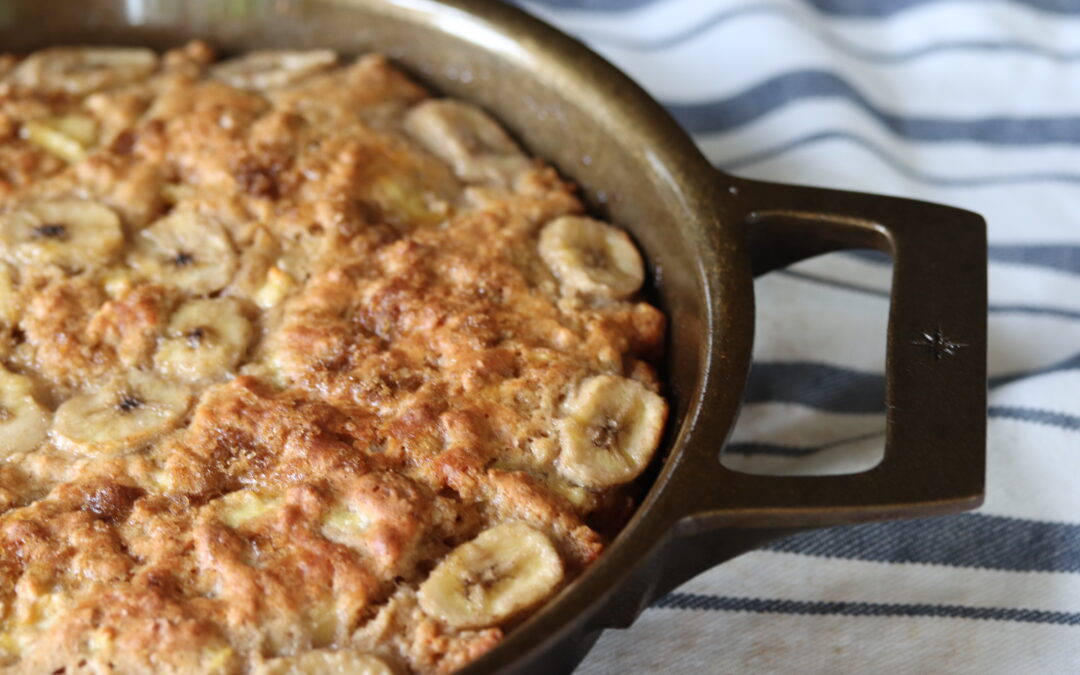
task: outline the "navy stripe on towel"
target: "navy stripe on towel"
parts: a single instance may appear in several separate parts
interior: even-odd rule
[[[916,7],[943,0],[805,0],[820,12],[831,15],[853,17],[872,17],[876,18],[891,16]],[[530,4],[556,9],[564,9],[603,12],[625,12],[642,9],[651,5],[663,3],[665,0],[528,0],[519,4]],[[1080,12],[1080,8],[1070,0],[1010,0],[1015,4],[1046,12],[1073,14]]]
[[[881,431],[861,435],[856,437],[844,438],[819,446],[795,446],[780,444],[760,442],[741,442],[731,443],[724,447],[723,453],[751,456],[765,456],[795,458],[810,455],[839,446],[865,439],[884,436],[884,420]]]
[[[752,364],[744,397],[744,403],[784,402],[800,404],[835,413],[884,413],[884,376],[877,373],[868,373],[838,366],[808,361],[776,362],[758,362]],[[991,389],[1003,386],[1029,378],[1054,373],[1080,369],[1080,352],[1043,367],[991,377],[988,383]],[[1042,420],[1059,419],[1048,417],[1057,414],[1031,410],[1024,414],[1009,412],[1021,409],[999,406],[991,411],[1001,417],[1017,419]],[[1069,416],[1059,416],[1063,421]]]
[[[989,250],[989,259],[995,262],[1043,267],[1060,271],[1072,273],[1080,273],[1080,245],[1069,243],[1055,244],[1023,245],[990,245]]]
[[[778,75],[729,98],[693,103],[667,103],[668,110],[691,132],[698,134],[722,133],[748,123],[760,116],[794,101],[811,98],[840,98],[849,100],[875,118],[885,127],[900,136],[919,141],[977,141],[996,144],[1027,145],[1080,142],[1080,117],[1034,117],[1030,118],[990,117],[979,119],[959,119],[901,116],[881,109],[841,76],[824,70],[800,70]]]
[[[1038,267],[1064,272],[1080,274],[1080,245],[1069,242],[1052,244],[990,244],[987,257],[992,262]],[[891,264],[891,260],[887,254],[874,250],[846,250],[843,255],[848,255],[870,263]]]
[[[916,7],[941,2],[945,0],[805,0],[820,11],[829,15],[855,17],[888,17]],[[1080,7],[1072,0],[1010,0],[1013,4],[1041,11],[1065,14],[1074,14],[1080,11]],[[618,4],[618,0],[599,0],[606,5]],[[646,3],[638,0],[630,3],[639,7]],[[576,0],[580,2],[588,2],[591,0]],[[574,0],[561,0],[567,2],[574,2]]]
[[[865,373],[846,368],[812,362],[753,362],[744,396],[744,403],[781,402],[796,403],[834,412],[851,413],[884,413],[884,376],[874,373]]]
[[[1060,412],[1015,406],[989,406],[988,411],[989,417],[1015,420],[1062,428],[1073,431],[1080,431],[1080,417]]]
[[[997,185],[1053,183],[1080,183],[1080,174],[1060,171],[1047,171],[992,175],[949,176],[921,171],[906,163],[880,145],[858,134],[840,130],[827,130],[807,134],[766,148],[730,158],[720,158],[715,161],[718,168],[731,172],[737,172],[755,164],[772,160],[801,148],[825,142],[840,141],[851,144],[869,153],[898,174],[921,183],[942,187],[959,188],[983,187]]]
[[[818,530],[794,536],[768,546],[768,550],[812,556],[894,563],[930,564],[1021,572],[1080,572],[1080,525],[1037,521],[969,513],[934,518],[875,523]]]
[[[729,443],[724,449],[725,453],[745,455],[750,456],[801,457],[875,437],[884,438],[885,424],[883,419],[879,430],[854,436],[840,438],[821,445],[813,446],[797,446],[775,443],[751,441]],[[1080,416],[1042,409],[1014,406],[989,406],[987,412],[988,418],[1011,420],[1054,427],[1068,431],[1080,431]]]
[[[1080,60],[1080,51],[1055,49],[1036,43],[1018,40],[963,39],[935,42],[897,51],[882,51],[851,42],[810,20],[805,10],[783,5],[752,2],[745,5],[722,9],[714,14],[684,29],[659,37],[639,38],[616,33],[605,33],[594,30],[578,31],[578,35],[590,43],[614,46],[623,49],[643,52],[658,51],[674,48],[707,35],[726,23],[757,16],[774,16],[779,17],[814,35],[824,44],[851,57],[874,63],[899,64],[941,53],[963,51],[993,54],[1009,52],[1064,62]]]
[[[513,4],[531,4],[556,9],[564,9],[607,12],[630,11],[646,7],[662,0],[527,0],[527,2],[518,1]]]
[[[829,615],[838,616],[935,618],[983,620],[1080,626],[1080,613],[1041,610],[953,605],[824,601],[805,601],[708,595],[674,592],[661,597],[653,604],[653,608],[662,609],[766,613],[818,616]]]
[[[784,269],[772,273],[787,277],[831,287],[882,298],[891,297],[887,291],[850,282],[830,278],[791,269]],[[1072,320],[1080,320],[1080,311],[1060,308],[1037,305],[1007,304],[989,304],[987,310],[991,313],[1008,313],[1050,316]]]

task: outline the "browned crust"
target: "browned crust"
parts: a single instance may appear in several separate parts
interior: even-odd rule
[[[422,150],[400,130],[400,115],[427,94],[378,56],[368,56],[276,92],[241,91],[206,77],[210,48],[197,42],[166,55],[151,79],[79,98],[43,94],[0,84],[0,210],[8,212],[34,200],[75,195],[101,201],[119,212],[130,245],[140,230],[169,210],[202,213],[223,225],[239,254],[238,273],[223,293],[239,299],[257,334],[238,372],[196,392],[196,402],[175,431],[115,456],[86,456],[46,444],[0,464],[0,661],[16,673],[111,667],[114,672],[240,672],[271,657],[327,646],[369,650],[400,670],[449,673],[496,645],[505,626],[458,631],[423,613],[415,589],[442,555],[487,527],[512,519],[529,523],[554,540],[572,578],[602,552],[604,538],[584,523],[610,496],[571,485],[554,471],[554,422],[569,391],[591,374],[616,373],[659,387],[652,366],[662,351],[664,316],[650,305],[630,300],[597,304],[565,298],[534,250],[537,230],[554,217],[583,212],[571,186],[539,162],[509,189],[463,185],[444,163]],[[46,409],[131,369],[148,369],[171,313],[190,293],[131,273],[123,257],[106,268],[77,274],[13,264],[15,321],[0,320],[0,354],[7,369],[32,377]],[[27,141],[18,131],[27,121],[64,114],[88,115],[98,122],[99,143],[86,158],[69,165]],[[275,306],[260,309],[258,295],[273,267],[292,283]],[[328,535],[326,522],[342,509],[364,514],[365,530]],[[242,498],[258,501],[242,518],[228,510]]]

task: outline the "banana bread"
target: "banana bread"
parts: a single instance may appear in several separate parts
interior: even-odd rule
[[[198,41],[164,54],[133,48],[53,48],[0,61],[0,667],[18,673],[424,673],[453,671],[488,651],[511,628],[594,561],[606,543],[597,515],[626,511],[626,489],[654,458],[667,412],[653,365],[662,353],[665,318],[639,296],[646,268],[624,231],[586,216],[573,188],[541,161],[530,159],[491,117],[471,104],[430,96],[377,54],[345,63],[329,50],[253,52],[223,62]]]

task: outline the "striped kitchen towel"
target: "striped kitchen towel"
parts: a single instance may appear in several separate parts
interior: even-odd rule
[[[990,232],[990,390],[987,501],[978,512],[925,520],[865,525],[806,533],[716,567],[659,601],[629,630],[606,632],[580,673],[1080,673],[1080,54],[1080,1],[1063,0],[522,0],[523,7],[590,44],[668,106],[718,167],[747,177],[884,193],[951,204],[984,214]],[[758,280],[757,342],[748,398],[728,452],[732,465],[771,472],[832,471],[873,465],[882,453],[884,345],[890,266],[883,256],[850,252],[826,256]]]

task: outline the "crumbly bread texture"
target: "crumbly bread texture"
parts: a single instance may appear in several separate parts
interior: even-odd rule
[[[624,489],[653,459],[667,411],[653,366],[663,349],[664,315],[636,297],[645,275],[641,257],[623,230],[585,216],[572,188],[540,161],[529,159],[493,120],[473,105],[431,97],[376,54],[346,61],[331,52],[255,52],[219,63],[208,46],[197,42],[159,56],[149,50],[56,48],[0,62],[0,666],[13,673],[428,673],[453,671],[488,651],[512,627],[597,559],[606,541],[592,525],[627,507]]]

